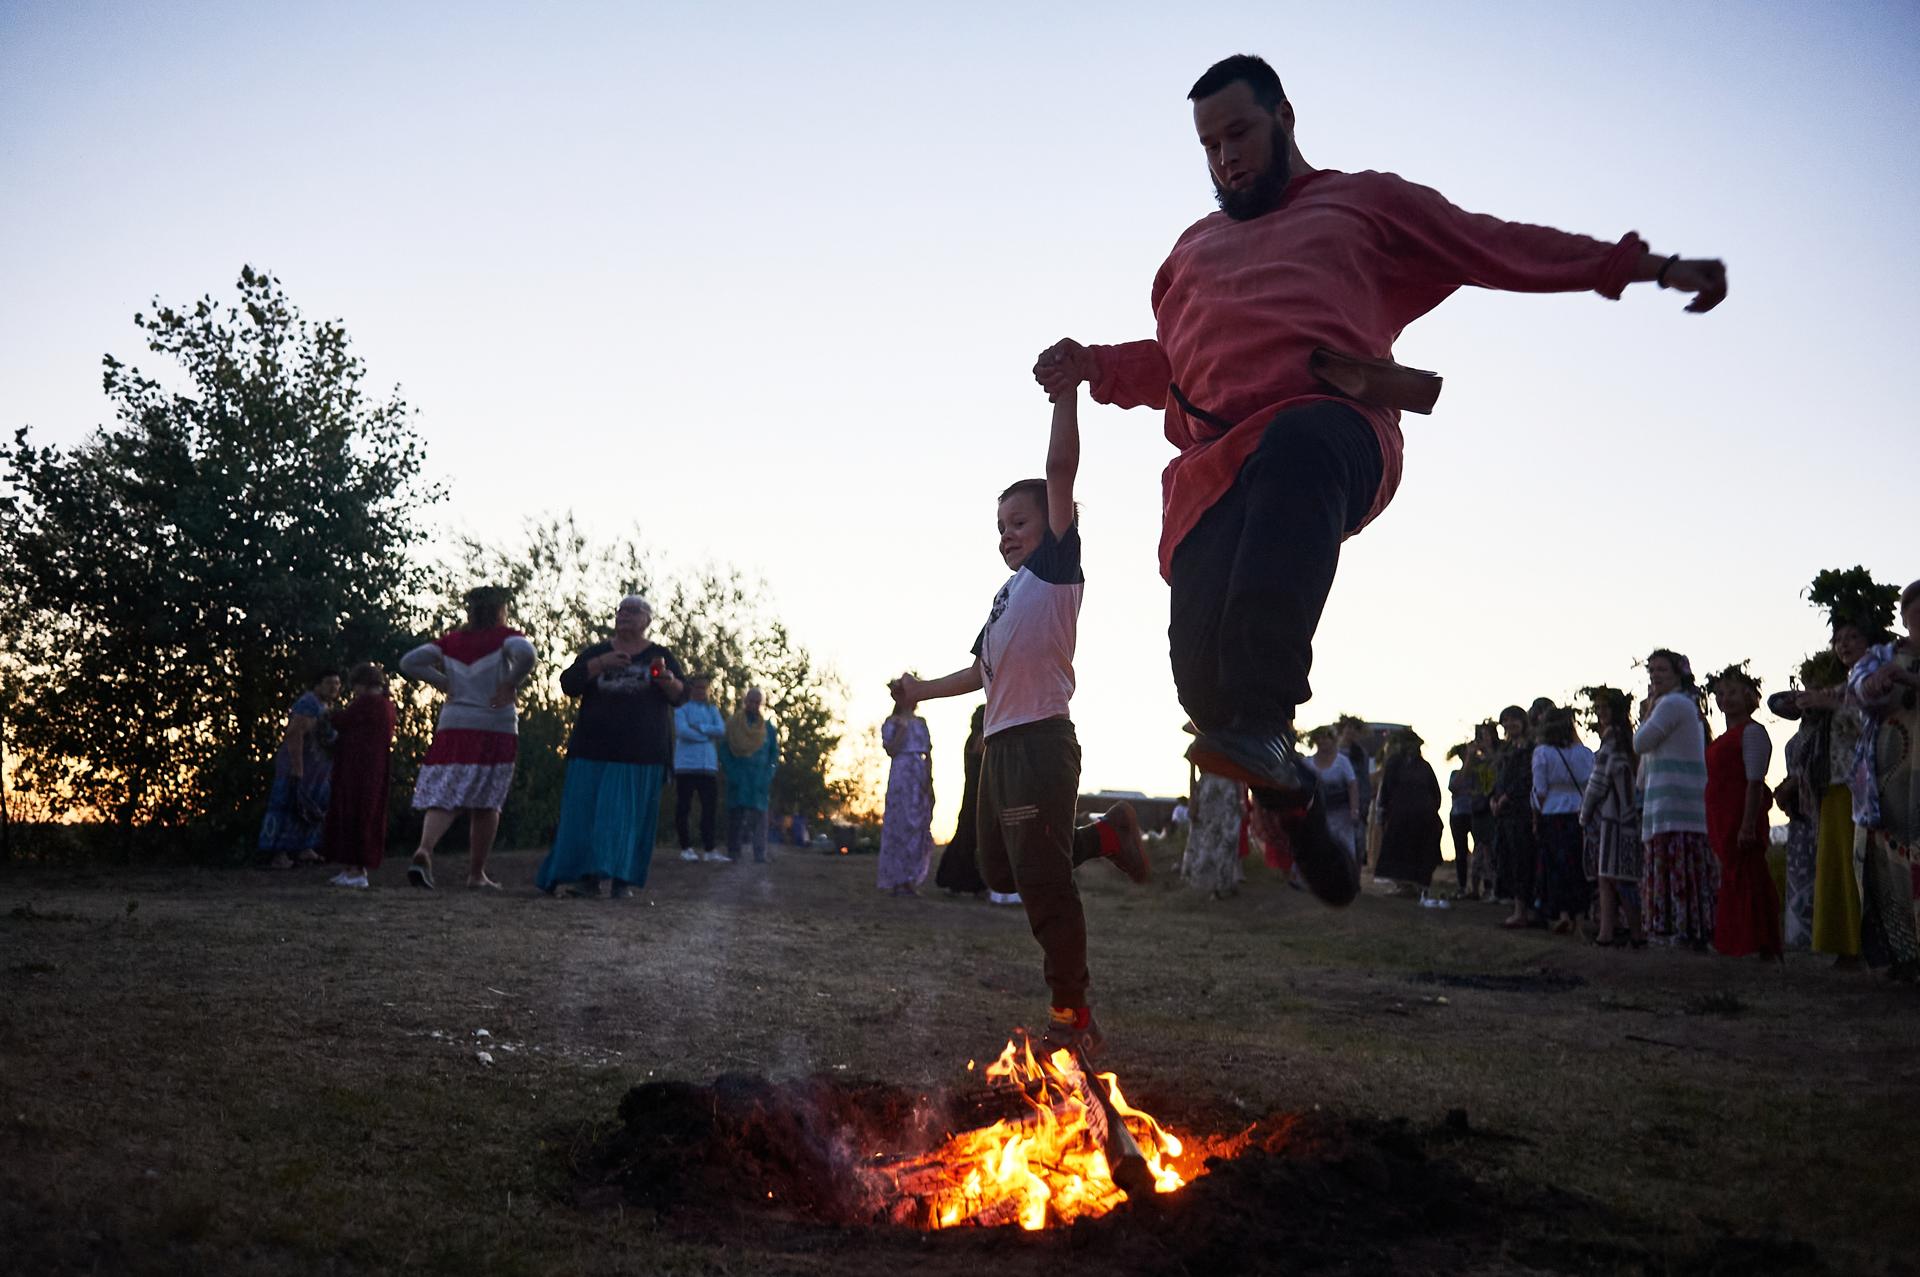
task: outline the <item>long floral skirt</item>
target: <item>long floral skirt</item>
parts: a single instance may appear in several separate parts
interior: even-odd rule
[[[877,876],[877,888],[884,890],[920,884],[929,873],[933,843],[931,828],[933,797],[930,760],[925,753],[902,753],[892,757],[883,820]]]
[[[1892,967],[1896,973],[1910,978],[1920,972],[1920,923],[1916,919],[1916,903],[1920,897],[1920,846],[1891,835],[1887,830],[1860,827],[1856,844],[1856,860],[1861,884],[1861,953],[1870,967]]]
[[[516,734],[468,729],[437,730],[417,775],[411,806],[415,810],[499,810],[504,804],[512,783],[518,740]]]
[[[331,762],[323,757],[302,778],[295,778],[283,770],[277,771],[258,839],[258,847],[262,852],[295,853],[318,849],[322,843],[325,815],[330,800]]]
[[[1704,947],[1712,940],[1716,919],[1715,910],[1720,868],[1705,832],[1685,831],[1654,834],[1644,840],[1642,899],[1645,927],[1650,937],[1668,944]]]
[[[1202,773],[1191,805],[1187,847],[1181,866],[1181,875],[1191,887],[1210,892],[1217,899],[1236,894],[1243,876],[1239,853],[1243,822],[1243,785],[1228,778]]]
[[[1784,938],[1787,949],[1803,950],[1810,948],[1813,934],[1815,869],[1817,860],[1817,825],[1814,821],[1794,819],[1789,822],[1786,853]]]

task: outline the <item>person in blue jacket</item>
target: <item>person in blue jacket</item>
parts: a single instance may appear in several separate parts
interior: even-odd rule
[[[676,830],[682,846],[680,854],[682,861],[710,860],[727,860],[726,854],[716,850],[715,825],[718,800],[716,742],[726,735],[726,721],[708,698],[710,678],[702,672],[688,678],[688,700],[675,710],[674,784],[676,799]],[[701,850],[696,850],[689,832],[694,798],[699,797]]]

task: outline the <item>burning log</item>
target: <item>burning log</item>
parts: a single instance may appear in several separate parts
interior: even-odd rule
[[[1148,1200],[1157,1190],[1157,1179],[1140,1147],[1107,1093],[1093,1073],[1082,1050],[1073,1051],[1075,1090],[1081,1095],[1091,1117],[1098,1113],[1099,1121],[1092,1124],[1106,1154],[1111,1178],[1132,1200]]]

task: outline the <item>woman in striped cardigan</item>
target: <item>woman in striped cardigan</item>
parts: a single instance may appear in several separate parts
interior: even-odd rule
[[[1708,841],[1705,802],[1707,729],[1691,667],[1684,656],[1662,648],[1648,657],[1649,693],[1640,710],[1641,723],[1632,743],[1642,762],[1643,910],[1646,929],[1660,942],[1706,950],[1714,933],[1719,867]]]

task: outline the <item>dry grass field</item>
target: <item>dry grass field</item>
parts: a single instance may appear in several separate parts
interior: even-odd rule
[[[1037,954],[1020,911],[936,896],[890,900],[871,890],[873,861],[791,852],[767,866],[658,863],[650,888],[631,901],[545,899],[530,889],[535,852],[498,856],[505,895],[410,891],[394,862],[362,893],[327,887],[328,871],[0,870],[0,1267],[10,1272],[816,1273],[1226,1271],[1907,1272],[1920,1252],[1920,994],[1797,956],[1782,966],[1661,951],[1613,952],[1542,933],[1502,933],[1491,905],[1430,912],[1374,892],[1336,913],[1258,871],[1239,898],[1211,902],[1163,878],[1138,890],[1097,865],[1083,872],[1106,1057],[1134,1098],[1176,1128],[1217,1131],[1282,1112],[1414,1142],[1429,1185],[1414,1237],[1401,1181],[1295,1175],[1259,1209],[1195,1183],[1193,1204],[1038,1236],[833,1227],[720,1202],[652,1211],[594,1181],[593,1151],[635,1083],[737,1074],[877,1080],[907,1090],[949,1087],[1045,1005]],[[1245,1234],[1245,1247],[1201,1249],[1193,1215],[1208,1201],[1214,1241]]]

